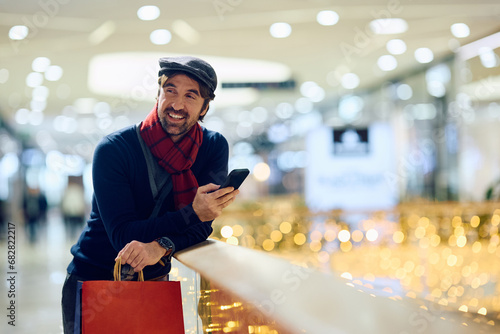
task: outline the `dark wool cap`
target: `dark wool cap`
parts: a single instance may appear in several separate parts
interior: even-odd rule
[[[188,56],[182,56],[180,57],[164,57],[159,59],[159,63],[160,67],[159,76],[165,74],[165,72],[174,70],[177,71],[183,71],[195,76],[199,80],[204,83],[214,92],[216,88],[217,84],[217,77],[215,71],[210,64],[203,60],[199,58]]]

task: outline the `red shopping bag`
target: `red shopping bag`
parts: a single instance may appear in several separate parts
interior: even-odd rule
[[[115,267],[115,281],[84,281],[82,288],[82,334],[108,334],[112,333],[135,334],[144,333],[153,334],[157,333],[184,334],[184,328],[180,282],[174,281],[143,281],[142,271],[140,272],[139,281],[120,281],[120,266],[118,261]]]

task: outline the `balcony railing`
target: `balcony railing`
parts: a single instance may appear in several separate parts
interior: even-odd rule
[[[499,323],[481,315],[461,312],[430,301],[403,296],[374,283],[368,283],[321,272],[311,267],[298,266],[282,258],[258,251],[213,240],[207,241],[176,254],[172,272],[172,279],[182,280],[186,329],[186,333],[312,333],[316,334],[339,333],[391,333],[400,334],[423,333],[454,333],[463,334],[492,333],[500,331]]]

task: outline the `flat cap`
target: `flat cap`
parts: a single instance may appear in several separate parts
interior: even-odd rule
[[[200,58],[188,56],[182,56],[180,57],[163,57],[159,59],[159,63],[160,67],[159,76],[165,74],[165,72],[174,70],[177,71],[183,71],[188,73],[194,76],[209,87],[214,93],[217,85],[217,77],[215,71],[210,64]]]

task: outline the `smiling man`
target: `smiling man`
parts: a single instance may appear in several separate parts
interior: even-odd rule
[[[232,188],[219,189],[219,185],[227,177],[228,153],[228,143],[221,134],[201,127],[199,123],[207,113],[210,101],[214,99],[217,80],[215,70],[206,62],[196,57],[169,57],[160,59],[159,84],[157,103],[142,123],[118,131],[103,138],[95,149],[92,169],[94,190],[91,215],[78,241],[71,249],[73,259],[68,267],[68,274],[63,287],[62,302],[64,333],[73,333],[77,281],[96,280],[112,280],[114,263],[118,257],[131,268],[130,274],[143,270],[145,280],[167,280],[170,269],[170,259],[175,252],[205,240],[212,232],[211,222],[220,215],[223,209],[233,202],[239,191]]]

